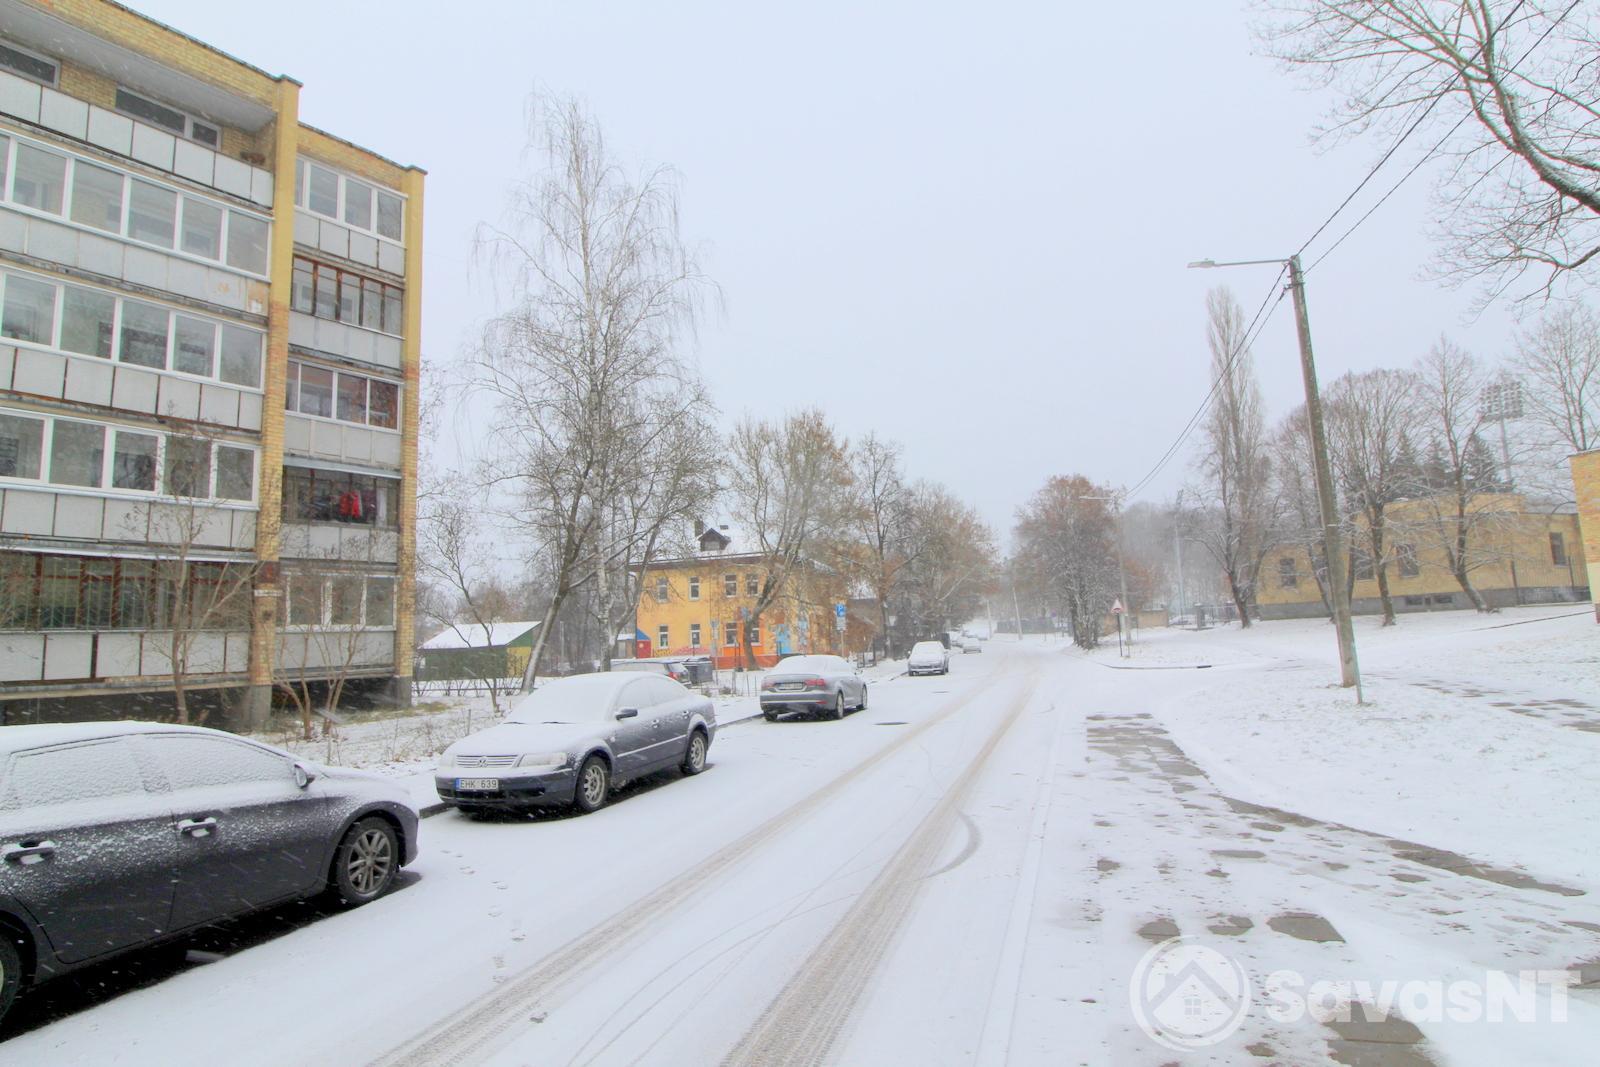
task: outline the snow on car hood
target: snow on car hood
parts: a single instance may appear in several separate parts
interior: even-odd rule
[[[462,753],[481,755],[525,754],[563,750],[582,741],[611,733],[616,727],[616,722],[544,723],[520,723],[508,721],[471,735],[451,745],[446,753],[451,755]]]

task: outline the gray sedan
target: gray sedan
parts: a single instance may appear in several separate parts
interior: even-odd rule
[[[780,712],[793,710],[817,712],[833,719],[842,719],[847,709],[861,710],[866,708],[868,700],[867,683],[849,661],[835,655],[797,655],[781,660],[767,675],[761,684],[760,706],[767,721],[775,721]]]
[[[675,766],[688,776],[703,771],[716,727],[713,703],[666,676],[632,671],[579,675],[553,680],[518,701],[504,722],[453,743],[442,756],[434,779],[441,800],[466,812],[561,805],[589,813],[604,805],[613,788],[629,780]]]
[[[245,913],[328,890],[349,905],[367,903],[391,888],[401,867],[416,857],[418,817],[402,788],[373,774],[317,766],[279,750],[213,730],[148,722],[0,726],[0,1015],[23,987]]]

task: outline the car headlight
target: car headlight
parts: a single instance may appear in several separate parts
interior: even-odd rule
[[[525,754],[520,757],[517,766],[524,768],[532,768],[546,770],[555,770],[567,766],[568,756],[564,751],[558,753],[545,753]]]

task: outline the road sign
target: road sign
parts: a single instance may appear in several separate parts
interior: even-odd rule
[[[835,613],[836,617],[841,619],[845,617],[846,613],[846,604],[842,602],[835,604]]]
[[[1114,601],[1111,610],[1113,614],[1118,615],[1124,614],[1125,610],[1120,598],[1115,600]]]

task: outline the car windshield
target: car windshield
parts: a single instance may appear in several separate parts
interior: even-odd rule
[[[790,657],[780,661],[773,669],[773,673],[836,673],[840,668],[840,663],[835,657],[814,655]]]
[[[912,655],[916,656],[927,655],[940,655],[944,650],[943,646],[935,642],[923,642],[914,646],[912,650]]]
[[[516,703],[505,721],[519,723],[591,723],[605,721],[611,714],[619,686],[602,676],[584,676],[576,678],[559,679],[548,682]]]

